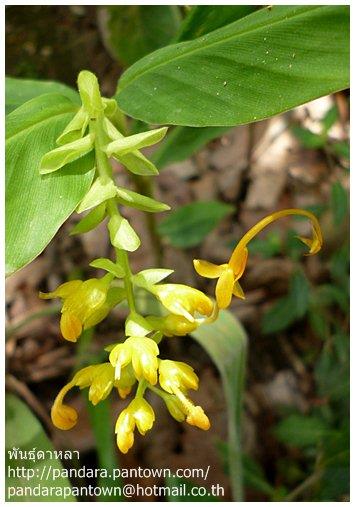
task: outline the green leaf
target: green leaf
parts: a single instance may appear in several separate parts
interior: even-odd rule
[[[94,146],[94,135],[90,134],[81,139],[79,139],[54,149],[44,155],[41,160],[39,170],[42,175],[48,174],[56,171],[66,165],[77,160],[93,150]]]
[[[5,82],[5,103],[6,115],[26,102],[42,94],[57,93],[69,98],[75,104],[80,105],[80,101],[79,94],[73,89],[61,83],[52,81],[29,80],[20,78],[6,77]]]
[[[167,277],[174,272],[173,270],[160,268],[155,268],[151,269],[147,269],[140,272],[132,276],[132,283],[139,287],[145,288],[149,290],[151,286],[158,283]]]
[[[136,233],[127,220],[120,216],[115,215],[110,218],[108,225],[110,235],[110,239],[113,246],[117,248],[122,249],[129,251],[134,251],[138,249],[140,245],[140,240]]]
[[[180,20],[179,10],[177,6],[155,5],[127,5],[123,6],[115,5],[113,6],[105,7],[101,9],[100,16],[105,43],[113,57],[117,59],[123,66],[129,66],[139,59],[155,50],[168,44],[177,31]]]
[[[174,128],[172,132],[169,133],[164,141],[153,154],[152,160],[157,166],[160,169],[170,163],[181,161],[186,159],[201,149],[205,144],[214,139],[220,137],[230,129],[229,127],[209,127],[199,128],[178,126]]]
[[[342,142],[337,142],[332,144],[331,146],[333,150],[339,157],[344,157],[348,162],[350,158],[350,146],[349,141],[340,141]]]
[[[121,204],[127,206],[135,208],[143,211],[156,213],[165,211],[170,210],[170,206],[151,198],[127,189],[122,187],[117,187],[116,189],[118,200]]]
[[[339,181],[333,183],[331,190],[331,206],[333,215],[334,225],[339,226],[344,220],[348,213],[349,207],[349,200],[348,193]]]
[[[101,502],[116,501],[121,499],[114,492],[123,487],[122,478],[113,476],[118,467],[118,463],[115,443],[112,437],[112,424],[110,400],[108,399],[103,400],[95,406],[86,398],[87,406],[91,427],[95,438],[98,461],[99,468],[107,471],[108,477],[99,475],[97,480],[98,486],[102,487],[101,494],[97,499]]]
[[[170,45],[157,51],[137,62],[124,73],[119,82],[117,97],[119,106],[129,115],[151,124],[171,124],[191,126],[231,126],[260,120],[285,111],[315,98],[349,87],[349,6],[278,6],[260,10],[193,41]]]
[[[327,131],[334,125],[338,118],[338,110],[336,105],[333,105],[327,112],[324,117],[322,121],[325,131]]]
[[[177,36],[173,42],[180,42],[194,39],[233,22],[249,14],[255,10],[255,6],[241,5],[197,5],[192,7],[189,13],[184,20]]]
[[[133,151],[156,144],[164,137],[167,131],[167,127],[163,127],[161,128],[152,130],[117,139],[113,141],[106,146],[104,151],[110,156],[112,155],[121,157]]]
[[[125,275],[124,269],[109,259],[105,258],[98,258],[91,262],[90,266],[101,269],[105,270],[114,275],[118,278],[123,278]]]
[[[325,146],[327,140],[324,135],[316,134],[305,128],[298,126],[293,126],[292,129],[293,134],[295,135],[304,147],[311,149],[316,149],[321,148]]]
[[[116,196],[117,189],[114,183],[111,178],[98,176],[95,180],[93,184],[88,192],[80,203],[76,212],[81,213],[87,210],[99,205],[105,201]]]
[[[246,362],[247,340],[245,332],[240,324],[230,312],[222,310],[217,320],[213,323],[201,326],[191,334],[208,353],[218,369],[222,380],[228,414],[228,461],[234,501],[242,501],[242,455],[240,430],[243,392]]]
[[[217,225],[221,220],[233,211],[233,206],[216,201],[199,201],[181,207],[175,211],[171,212],[168,217],[161,222],[158,226],[158,230],[160,234],[167,237],[173,246],[183,248],[187,248],[195,246],[201,243],[205,238]]]
[[[315,446],[319,444],[320,440],[329,434],[329,429],[324,420],[314,416],[306,416],[298,414],[293,414],[281,421],[276,427],[274,431],[279,440],[284,443],[292,446],[301,447]]]
[[[34,487],[39,485],[47,489],[50,493],[46,498],[47,502],[66,501],[75,501],[75,497],[70,492],[72,486],[65,476],[61,461],[53,457],[55,450],[39,421],[25,404],[18,397],[8,393],[5,398],[5,427],[6,467],[15,470],[21,468],[22,472],[14,477],[6,474],[6,500],[21,502],[27,501],[38,502],[39,497],[35,494]],[[23,453],[43,451],[45,455],[44,459],[33,459],[11,458],[9,452],[15,448],[20,449]],[[55,480],[49,470],[56,470],[60,475]],[[25,490],[25,495],[16,494],[16,490]],[[55,493],[51,488],[55,488]]]
[[[302,271],[297,271],[292,275],[289,292],[287,296],[278,300],[264,315],[262,321],[262,329],[263,333],[269,334],[278,332],[284,330],[296,321],[304,316],[307,311],[310,302],[309,285],[308,281]]]
[[[74,226],[70,233],[70,235],[82,234],[90,231],[98,226],[106,216],[105,209],[106,211],[106,203],[102,203],[97,206],[92,210]]]
[[[90,154],[70,164],[65,170],[65,174],[55,173],[44,177],[39,174],[38,169],[42,156],[54,147],[56,139],[76,113],[77,107],[66,97],[54,94],[39,96],[24,104],[7,116],[6,129],[6,273],[10,274],[26,265],[39,255],[53,237],[59,228],[74,210],[87,191],[92,181],[94,160]]]

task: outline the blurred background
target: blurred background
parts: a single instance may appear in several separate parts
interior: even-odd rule
[[[349,394],[349,295],[348,274],[349,252],[349,95],[347,91],[313,101],[292,111],[261,122],[234,128],[218,128],[186,159],[183,145],[172,151],[149,152],[162,172],[155,180],[154,195],[171,206],[172,212],[162,214],[148,228],[142,213],[131,209],[126,213],[142,240],[142,247],[131,256],[134,271],[156,266],[174,269],[173,282],[190,284],[213,295],[214,284],[193,272],[192,258],[203,258],[219,264],[226,262],[241,235],[265,215],[278,209],[296,207],[311,210],[319,217],[324,235],[324,249],[314,257],[303,256],[305,249],[295,236],[309,234],[309,225],[305,220],[284,219],[271,225],[251,243],[249,263],[243,279],[246,301],[233,299],[231,310],[246,328],[249,344],[243,423],[244,476],[247,500],[348,500]],[[153,429],[144,437],[137,436],[134,448],[124,457],[115,450],[113,430],[114,419],[127,402],[115,400],[89,411],[85,394],[76,392],[71,402],[79,411],[79,424],[66,434],[52,427],[49,417],[50,407],[59,389],[79,367],[100,360],[103,347],[123,337],[124,310],[118,308],[94,330],[94,336],[86,333],[77,346],[63,341],[59,334],[58,318],[59,306],[38,300],[38,291],[52,290],[59,284],[72,278],[96,276],[98,271],[87,266],[92,259],[111,254],[104,225],[80,237],[68,236],[78,217],[75,213],[62,227],[45,251],[32,263],[6,280],[7,328],[6,356],[8,389],[24,400],[41,422],[55,447],[79,449],[83,465],[137,467],[197,467],[210,463],[213,472],[203,485],[221,484],[225,489],[225,500],[230,499],[226,450],[227,417],[226,404],[219,374],[204,350],[189,337],[164,340],[162,354],[192,364],[200,378],[200,387],[193,399],[204,407],[212,422],[211,431],[202,434],[196,428],[175,423],[160,402],[152,398],[157,416]],[[11,6],[6,9],[6,75],[14,77],[60,81],[74,87],[79,70],[88,69],[97,74],[105,96],[113,96],[121,72],[137,59],[170,41],[188,9],[172,6],[169,12],[157,12],[161,7],[120,6],[114,7],[78,6]],[[144,45],[136,35],[149,16],[161,18],[161,32],[146,35]],[[118,163],[114,168],[121,186],[132,185]],[[159,479],[141,479],[146,484],[159,484]],[[140,124],[132,121],[131,130],[139,130]],[[116,40],[113,33],[122,33]],[[187,138],[193,138],[193,128]]]

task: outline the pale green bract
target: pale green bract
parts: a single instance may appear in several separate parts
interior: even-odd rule
[[[115,215],[110,218],[108,225],[110,236],[111,243],[117,248],[125,250],[131,252],[137,250],[139,247],[141,242],[138,236],[127,220],[120,216]]]
[[[39,171],[42,175],[48,174],[56,171],[66,165],[82,157],[91,151],[94,146],[94,135],[89,134],[83,138],[66,144],[48,152],[41,159]]]

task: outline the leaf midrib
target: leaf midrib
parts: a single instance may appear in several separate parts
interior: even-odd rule
[[[123,88],[118,90],[118,96],[125,88],[136,80],[140,78],[145,74],[165,65],[173,62],[199,51],[203,51],[218,44],[227,42],[227,41],[236,37],[242,37],[258,30],[265,28],[265,26],[270,27],[276,25],[285,21],[285,19],[294,19],[309,13],[309,12],[326,7],[330,5],[325,5],[317,6],[305,6],[305,9],[290,16],[286,13],[282,18],[267,24],[263,21],[260,25],[240,32],[218,40],[205,45],[202,47],[195,47],[171,58],[171,59],[146,68],[141,72],[125,83]],[[234,23],[238,23],[245,18],[241,18],[241,20],[234,21]],[[191,42],[195,43],[200,39],[197,39]],[[182,42],[181,44],[186,44],[186,42]],[[206,38],[206,35],[201,36]]]

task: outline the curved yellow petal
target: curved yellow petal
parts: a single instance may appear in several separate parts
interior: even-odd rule
[[[82,331],[82,323],[79,318],[75,315],[67,312],[64,312],[61,317],[60,324],[60,329],[63,337],[67,340],[72,342],[76,342]]]
[[[51,418],[54,425],[58,428],[62,430],[68,430],[72,428],[76,425],[78,417],[77,413],[75,409],[67,405],[63,404],[64,397],[71,388],[74,387],[73,381],[71,381],[62,388],[58,394],[55,400],[51,410]]]
[[[300,238],[310,249],[309,255],[312,255],[318,252],[322,246],[323,240],[320,225],[315,215],[309,211],[296,208],[282,210],[272,213],[261,220],[245,233],[234,250],[230,259],[229,264],[234,267],[239,265],[239,261],[247,244],[262,230],[268,225],[278,219],[290,215],[299,215],[308,218],[312,224],[312,239],[304,238]]]
[[[71,280],[73,281],[66,282],[57,287],[54,291],[47,293],[40,292],[39,295],[40,298],[45,299],[61,298],[65,298],[72,294],[79,289],[80,286],[82,285],[83,281],[79,280]]]
[[[216,288],[216,294],[217,304],[220,309],[224,309],[228,307],[231,301],[234,283],[235,278],[234,273],[232,268],[227,268],[221,275],[217,283]]]
[[[194,259],[193,261],[194,267],[197,273],[202,276],[208,278],[212,279],[217,278],[220,276],[223,271],[225,267],[225,265],[217,265],[207,261],[198,259]]]

